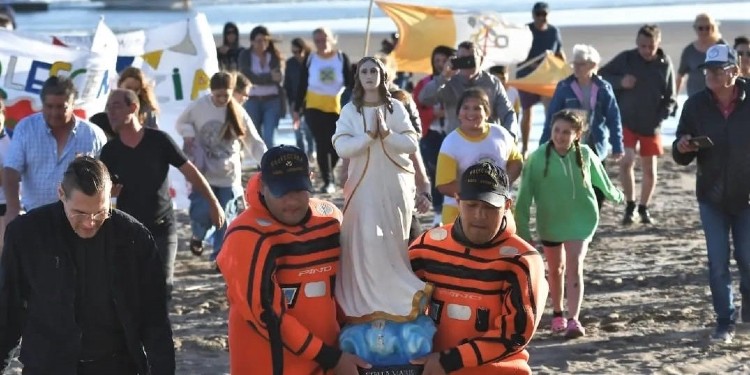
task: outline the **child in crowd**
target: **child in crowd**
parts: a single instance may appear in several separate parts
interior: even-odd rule
[[[511,185],[520,176],[523,165],[523,161],[512,134],[500,125],[488,123],[491,111],[488,96],[482,88],[470,88],[463,93],[458,102],[458,111],[459,127],[447,135],[441,146],[436,169],[436,187],[445,197],[442,213],[443,224],[449,224],[454,222],[458,215],[458,203],[455,197],[459,192],[459,180],[462,173],[470,166],[488,160],[508,173]]]
[[[536,204],[536,226],[548,265],[548,279],[553,306],[553,315],[551,330],[555,333],[565,332],[565,338],[577,338],[585,335],[585,330],[578,319],[583,298],[583,262],[588,249],[588,245],[598,225],[599,212],[593,186],[599,187],[608,199],[619,203],[623,202],[623,193],[612,184],[602,164],[594,152],[586,145],[581,143],[581,138],[586,129],[584,118],[575,110],[563,110],[552,115],[552,138],[531,154],[524,167],[515,210],[518,233],[525,241],[532,242],[529,226],[531,202]],[[563,296],[566,286],[568,290],[568,320],[563,315]],[[564,272],[566,283],[561,283]]]

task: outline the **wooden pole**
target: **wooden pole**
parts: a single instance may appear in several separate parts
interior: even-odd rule
[[[368,16],[366,26],[365,40],[364,47],[364,52],[363,57],[368,56],[369,48],[370,37],[370,33],[371,21],[374,3],[374,0],[370,0],[369,5]]]

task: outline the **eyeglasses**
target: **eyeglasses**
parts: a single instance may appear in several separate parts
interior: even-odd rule
[[[722,67],[704,68],[703,71],[704,75],[708,75],[710,72],[710,74],[715,76],[723,74],[730,70],[732,67],[732,65],[727,65],[729,66]]]
[[[738,51],[740,50],[736,51],[737,55],[740,56],[746,57],[750,57],[750,51]]]
[[[103,222],[111,216],[111,209],[107,209],[94,214],[86,213],[81,213],[69,214],[68,216],[72,221],[79,222],[88,222],[92,221],[98,223]]]
[[[695,28],[694,29],[698,31],[709,31],[714,27],[711,25],[697,25],[693,27]]]

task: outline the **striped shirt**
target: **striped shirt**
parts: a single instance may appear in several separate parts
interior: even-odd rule
[[[4,167],[13,169],[19,172],[21,176],[23,196],[22,205],[27,211],[46,204],[52,203],[58,200],[57,188],[70,162],[79,154],[85,154],[97,157],[106,141],[106,136],[100,128],[82,119],[75,117],[75,124],[61,154],[58,155],[58,149],[56,140],[41,113],[36,113],[25,118],[16,125],[8,151],[4,158]]]

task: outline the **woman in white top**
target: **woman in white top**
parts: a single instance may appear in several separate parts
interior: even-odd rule
[[[205,177],[222,207],[226,210],[229,202],[234,202],[236,198],[242,199],[243,193],[241,183],[241,162],[243,147],[248,148],[254,160],[260,160],[267,147],[258,134],[249,116],[232,97],[235,84],[235,77],[229,73],[219,72],[212,77],[210,83],[211,94],[202,97],[190,104],[177,120],[176,130],[184,139],[186,153]],[[190,213],[193,236],[190,245],[191,251],[196,255],[202,255],[202,243],[208,232],[212,227],[208,213],[208,202],[196,191],[190,194]],[[221,248],[226,225],[214,232],[211,260],[215,260]]]
[[[386,74],[382,63],[375,58],[367,57],[359,61],[352,99],[343,109],[332,140],[337,153],[348,160],[348,178],[344,187],[345,202],[341,232],[341,264],[336,280],[336,298],[349,322],[361,323],[379,319],[401,322],[415,319],[420,312],[418,303],[429,297],[431,289],[412,273],[407,254],[409,229],[415,202],[416,191],[413,166],[409,156],[418,150],[418,136],[411,124],[403,104],[391,98],[386,86]]]
[[[244,104],[244,108],[250,116],[257,129],[268,148],[274,147],[274,136],[280,120],[285,114],[286,105],[281,90],[281,85],[283,81],[283,60],[280,52],[274,43],[267,28],[263,26],[257,26],[250,32],[251,48],[242,50],[238,58],[238,70],[252,81],[252,86],[247,100]]]
[[[323,185],[319,191],[329,195],[335,191],[335,184],[333,173],[339,158],[331,142],[341,110],[341,96],[345,89],[353,86],[353,77],[348,56],[342,52],[334,48],[335,39],[331,31],[326,28],[318,28],[313,32],[313,36],[316,52],[309,55],[303,67],[298,89],[298,97],[294,104],[294,118],[295,128],[299,128],[300,113],[304,108],[304,116],[315,140],[318,166]]]

